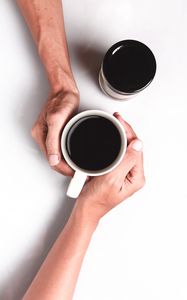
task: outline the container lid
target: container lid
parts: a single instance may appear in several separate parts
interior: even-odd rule
[[[156,71],[156,61],[154,56],[151,50],[144,44],[138,41],[134,40],[123,40],[113,45],[107,52],[104,57],[103,64],[103,73],[110,86],[116,90],[120,92],[129,94],[138,92],[146,87],[153,79],[155,75]]]

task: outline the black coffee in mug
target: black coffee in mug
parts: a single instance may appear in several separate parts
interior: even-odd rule
[[[121,137],[119,132],[117,128],[111,121],[104,117],[95,115],[92,115],[83,117],[73,124],[66,136],[66,149],[69,156],[74,163],[79,167],[84,170],[93,171],[102,170],[110,166],[115,160],[118,156],[121,148]]]

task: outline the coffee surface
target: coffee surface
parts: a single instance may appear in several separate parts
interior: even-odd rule
[[[100,116],[93,115],[84,117],[77,121],[70,129],[67,135],[66,140],[66,147],[68,154],[71,159],[76,165],[82,169],[90,171],[95,171],[104,169],[109,166],[114,162],[118,155],[121,147],[121,137],[119,132],[115,125],[109,120],[105,118]]]
[[[138,41],[132,40],[124,40],[113,45],[107,52],[104,58],[103,65],[103,72],[105,77],[111,86],[117,90],[126,93],[132,93],[136,92],[140,90],[149,84],[153,79],[155,75],[156,69],[156,61],[154,56],[151,50],[147,46],[142,43]]]

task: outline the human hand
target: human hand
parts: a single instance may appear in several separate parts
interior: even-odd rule
[[[65,161],[62,156],[60,142],[61,135],[63,128],[67,122],[77,110],[79,103],[79,92],[75,89],[71,91],[59,92],[56,94],[51,94],[49,98],[32,129],[31,135],[39,146],[41,150],[48,160],[51,167],[55,170],[65,175],[72,176],[74,172],[70,167]]]
[[[126,122],[122,118],[118,113],[113,114],[121,123],[124,127],[127,135],[128,145],[126,153],[121,163],[112,171],[104,175],[92,178],[86,183],[80,195],[77,200],[76,206],[85,212],[88,218],[92,218],[97,221],[109,211],[124,200],[129,197],[145,185],[145,181],[143,163],[142,143],[137,137],[131,126]]]

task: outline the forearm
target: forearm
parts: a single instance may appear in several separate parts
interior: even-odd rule
[[[59,299],[68,300],[72,299],[76,283],[81,266],[84,257],[93,233],[97,227],[98,221],[96,220],[92,220],[86,216],[82,209],[75,207],[64,229],[51,249],[47,257],[24,297],[23,300],[34,300],[38,299],[47,300],[55,300]]]
[[[70,90],[74,89],[76,93],[77,88],[73,76],[70,63],[66,38],[63,15],[62,5],[61,0],[39,0],[41,1],[33,0],[17,0],[23,15],[29,27],[38,49],[39,54],[44,65],[46,69],[49,81],[54,92],[57,92],[61,90]]]

